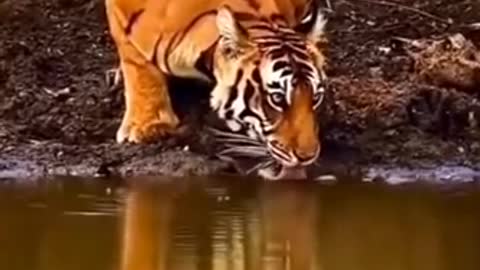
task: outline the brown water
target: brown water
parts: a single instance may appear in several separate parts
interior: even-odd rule
[[[7,270],[165,270],[199,270],[282,269],[299,270],[310,269],[333,270],[447,270],[480,270],[480,193],[473,191],[442,191],[426,187],[391,187],[376,183],[321,184],[300,182],[280,183],[261,183],[244,179],[192,179],[188,180],[150,179],[160,183],[149,185],[136,178],[137,185],[127,187],[100,180],[61,179],[26,185],[3,183],[0,189],[0,270]]]

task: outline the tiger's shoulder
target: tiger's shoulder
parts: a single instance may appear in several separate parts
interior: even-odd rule
[[[155,55],[165,55],[171,59],[185,59],[177,62],[182,62],[182,68],[193,66],[200,52],[209,47],[214,41],[218,35],[215,25],[215,16],[213,16],[220,7],[227,6],[236,14],[253,14],[255,18],[281,16],[293,26],[311,9],[311,5],[316,0],[176,0],[106,0],[106,11],[111,35],[119,46],[128,43],[133,45],[141,54],[143,58],[152,61]],[[178,56],[170,54],[172,47],[178,48]],[[169,69],[164,64],[164,70]]]
[[[150,23],[154,24],[160,21],[166,29],[168,25],[175,26],[179,28],[188,24],[192,20],[200,14],[211,11],[214,11],[221,6],[226,5],[236,12],[247,12],[261,14],[268,16],[275,14],[281,15],[289,21],[295,21],[302,17],[310,5],[314,0],[184,0],[180,1],[176,0],[106,0],[107,4],[107,13],[115,13],[121,24],[123,29],[128,29],[141,14],[147,15]]]

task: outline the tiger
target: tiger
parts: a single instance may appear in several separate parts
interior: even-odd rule
[[[316,0],[105,0],[106,12],[109,29],[119,58],[119,68],[123,77],[125,107],[122,120],[116,134],[116,142],[146,143],[179,134],[181,129],[179,118],[173,110],[167,82],[168,77],[192,78],[212,83],[213,87],[210,93],[209,104],[211,109],[233,133],[246,133],[251,138],[263,144],[272,158],[284,168],[303,168],[317,161],[321,151],[317,110],[324,99],[327,83],[325,68],[327,61],[323,50],[327,41],[325,30],[327,20]]]

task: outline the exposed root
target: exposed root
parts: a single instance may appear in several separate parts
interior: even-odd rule
[[[471,41],[467,40],[463,35],[458,33],[438,40],[427,39],[411,40],[400,38],[395,38],[405,43],[407,52],[415,60],[415,70],[421,80],[443,87],[452,87],[466,91],[476,91],[480,86],[480,52]]]

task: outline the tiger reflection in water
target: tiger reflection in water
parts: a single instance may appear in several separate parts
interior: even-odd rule
[[[307,196],[304,188],[300,193],[287,186],[268,187],[260,191],[262,195],[254,202],[247,202],[251,207],[243,205],[240,213],[218,215],[214,213],[216,207],[206,202],[205,197],[198,201],[194,199],[188,202],[179,199],[173,194],[180,194],[172,186],[164,185],[158,189],[147,186],[137,185],[127,194],[122,234],[123,240],[121,270],[174,270],[178,269],[193,270],[259,269],[266,270],[304,270],[317,269],[315,261],[315,237],[316,205],[314,196]],[[185,254],[176,249],[174,237],[178,227],[189,227],[189,231],[198,232],[189,245],[198,245]],[[225,238],[217,239],[226,232]]]

